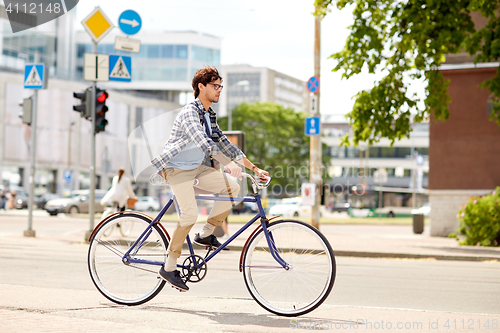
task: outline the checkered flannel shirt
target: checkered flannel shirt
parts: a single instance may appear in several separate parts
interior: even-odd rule
[[[197,99],[183,108],[175,119],[169,138],[166,143],[162,153],[150,162],[157,168],[159,173],[167,167],[169,160],[175,156],[191,141],[206,155],[203,164],[210,165],[210,156],[216,155],[221,153],[232,161],[241,159],[247,157],[237,146],[230,142],[217,125],[215,112],[210,108],[206,111],[201,101]],[[204,112],[210,112],[209,113],[212,135],[211,139],[207,134],[204,125]]]

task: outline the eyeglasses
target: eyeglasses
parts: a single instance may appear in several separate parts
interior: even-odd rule
[[[208,83],[208,84],[213,85],[215,90],[221,90],[222,92],[223,86],[221,85],[212,83]]]

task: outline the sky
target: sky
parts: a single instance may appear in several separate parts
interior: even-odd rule
[[[305,81],[314,75],[314,18],[312,14],[314,9],[313,0],[261,0],[245,1],[223,0],[192,0],[188,1],[176,0],[146,0],[141,2],[125,0],[121,1],[112,0],[81,0],[77,6],[77,20],[80,22],[98,5],[117,26],[118,17],[124,10],[131,9],[139,13],[142,19],[142,29],[136,36],[140,39],[140,32],[172,31],[193,30],[222,38],[221,64],[246,64],[256,67],[266,67],[296,78]],[[321,26],[321,46],[320,111],[322,115],[333,114],[332,120],[344,120],[343,115],[351,110],[354,101],[352,98],[359,90],[371,88],[375,79],[375,75],[361,75],[348,81],[341,79],[341,74],[330,71],[336,65],[333,60],[327,58],[333,53],[342,50],[348,35],[348,26],[352,24],[352,13],[348,8],[340,11],[333,7],[331,12],[323,19]],[[84,30],[79,23],[76,29]]]

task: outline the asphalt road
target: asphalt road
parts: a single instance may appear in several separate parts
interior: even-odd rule
[[[87,243],[61,240],[81,233],[87,229],[88,221],[60,217],[41,222],[38,218],[37,238],[26,238],[21,236],[26,227],[25,219],[0,217],[0,332],[105,332],[161,332],[174,331],[211,332],[279,332],[311,327],[340,331],[383,332],[498,332],[500,328],[500,262],[468,262],[337,257],[337,279],[331,295],[321,307],[309,314],[292,320],[275,316],[262,309],[249,295],[238,267],[239,253],[235,251],[223,252],[210,262],[207,276],[202,282],[190,285],[191,290],[185,295],[167,287],[152,301],[137,307],[126,307],[113,304],[103,297],[92,284],[86,267]]]

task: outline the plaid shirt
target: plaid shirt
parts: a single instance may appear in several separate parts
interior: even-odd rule
[[[180,112],[176,118],[173,125],[170,136],[165,145],[162,153],[151,161],[151,162],[160,172],[166,168],[169,160],[175,156],[191,141],[206,155],[203,164],[210,165],[210,156],[216,155],[222,153],[232,161],[241,159],[247,157],[237,146],[230,142],[217,125],[215,112],[210,108],[206,111],[198,97],[195,101],[185,106]],[[211,138],[207,135],[204,125],[204,111],[209,113],[212,133]]]

